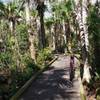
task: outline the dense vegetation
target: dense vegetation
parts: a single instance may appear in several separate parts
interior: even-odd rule
[[[99,88],[100,84],[98,84],[100,81],[100,27],[100,4],[99,0],[94,0],[94,2],[86,0],[13,0],[6,3],[0,1],[0,95],[1,95],[8,100],[8,98],[15,94],[18,89],[23,85],[24,85],[27,80],[36,73],[47,65],[49,61],[50,61],[54,58],[54,54],[57,53],[73,54],[77,54],[79,55],[79,59],[81,63],[81,67],[80,68],[84,67],[82,75],[82,80],[83,84],[87,83],[89,88],[88,91],[91,91],[91,87],[96,90],[100,90]],[[51,14],[44,15],[49,12]],[[97,83],[97,84],[94,85],[94,83]]]

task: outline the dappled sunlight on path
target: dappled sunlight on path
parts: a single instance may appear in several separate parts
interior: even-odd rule
[[[56,62],[52,64],[51,68],[44,72],[43,73],[43,74],[39,76],[37,80],[35,80],[32,84],[22,96],[21,98],[20,96],[20,100],[80,100],[79,89],[79,83],[76,78],[75,80],[74,78],[73,82],[74,81],[73,83],[69,81],[69,57],[61,56]]]

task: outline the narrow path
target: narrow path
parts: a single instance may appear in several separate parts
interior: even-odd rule
[[[51,67],[40,76],[39,76],[37,80],[32,83],[32,84],[25,93],[21,96],[19,100],[82,100],[80,99],[79,88],[80,88],[79,81],[75,78],[73,83],[73,87],[72,84],[69,80],[69,57],[64,56],[60,56],[58,60],[51,65]]]

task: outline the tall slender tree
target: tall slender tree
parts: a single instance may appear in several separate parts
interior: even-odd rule
[[[29,47],[30,51],[31,58],[35,61],[35,47],[34,46],[35,34],[32,30],[32,25],[31,27],[32,23],[31,25],[32,18],[31,20],[32,17],[30,13],[31,12],[30,5],[30,0],[25,0],[25,7],[26,19],[26,23],[28,28],[28,32],[30,45]]]
[[[40,48],[45,48],[46,46],[46,41],[45,34],[44,21],[44,14],[46,7],[45,3],[44,5],[44,0],[38,0],[37,3],[37,9],[40,19],[39,17],[40,21],[40,25],[39,36],[39,42]]]
[[[82,1],[78,1],[74,2],[76,3],[76,8],[77,14],[76,12],[77,16],[77,20],[79,25],[80,33],[81,43],[82,57],[84,67],[83,80],[87,81],[89,84],[91,77],[89,69],[90,65],[89,64],[88,56],[89,50],[88,52],[89,42],[88,37],[87,22],[86,18],[87,20],[87,13],[88,15],[86,7],[87,8],[88,8],[87,5],[88,1],[87,3],[87,0],[80,0]]]

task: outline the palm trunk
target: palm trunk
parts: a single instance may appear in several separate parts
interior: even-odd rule
[[[55,44],[55,30],[53,25],[52,30],[52,40],[53,50],[55,50],[56,49]]]
[[[65,24],[65,20],[63,20],[63,26],[64,38],[64,43],[65,47],[64,50],[65,48],[64,52],[67,53],[67,42],[66,29]]]
[[[49,40],[50,38],[49,43],[49,47],[52,48],[52,45],[53,41],[52,36],[51,27],[49,27],[49,32],[50,36]]]
[[[78,11],[77,14],[77,20],[79,24],[80,31],[81,45],[82,54],[82,58],[83,62],[82,60],[84,67],[83,80],[84,80],[89,83],[91,78],[91,77],[89,69],[90,65],[89,67],[88,56],[88,48],[89,44],[88,39],[88,34],[86,22],[88,21],[86,21],[87,15],[86,9],[87,7],[86,6],[87,0],[82,0],[82,3],[81,1],[80,5],[77,10]]]
[[[58,29],[58,23],[56,22],[54,26],[54,34],[55,46],[55,50],[57,54],[58,52],[58,40],[59,36],[58,31],[59,27]]]
[[[10,20],[9,25],[11,33],[13,33],[13,22],[11,21]]]
[[[68,22],[67,20],[66,29],[67,41],[67,46],[68,44],[67,49],[68,47],[68,52],[72,53],[70,52],[72,52],[71,49],[71,33],[69,20]]]
[[[44,12],[41,12],[40,17],[41,30],[41,38],[42,44],[42,48],[45,48],[46,46],[45,31],[44,24]]]
[[[87,6],[87,0],[83,0],[82,5],[82,17],[83,21],[82,19],[83,23],[84,34],[85,40],[84,38],[85,46],[85,58],[84,56],[85,60],[84,69],[83,80],[86,80],[89,84],[91,77],[89,69],[90,65],[89,67],[89,57],[88,59],[89,53],[89,49],[88,51],[89,44],[88,35],[87,22],[87,18],[88,14],[86,10]]]
[[[40,19],[40,23],[39,36],[39,41],[40,49],[42,49],[46,47],[46,41],[45,34],[44,21],[44,8],[45,10],[44,6],[44,2],[40,2],[42,1],[38,2],[38,4],[37,8]]]
[[[35,37],[33,33],[31,28],[31,24],[30,13],[29,2],[26,1],[25,6],[26,19],[26,23],[28,27],[28,32],[30,45],[29,47],[30,51],[31,58],[34,60],[35,60],[35,53],[34,40]]]

